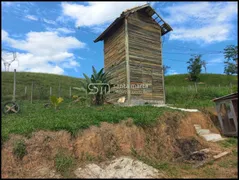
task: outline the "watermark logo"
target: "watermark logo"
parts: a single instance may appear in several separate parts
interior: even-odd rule
[[[127,89],[130,88],[131,90],[131,94],[142,94],[146,88],[147,90],[151,84],[147,84],[139,83],[140,84],[135,83],[130,85],[122,84],[117,84],[113,86],[114,92],[117,93],[121,94],[123,93],[127,93]],[[94,95],[94,94],[98,94],[98,93],[102,95],[103,94],[107,94],[111,93],[111,88],[110,84],[106,83],[89,83],[88,88],[90,92],[88,93]]]
[[[89,83],[88,88],[90,90],[89,94],[98,94],[96,93],[100,92],[100,94],[106,94],[110,93],[110,85],[107,83]]]

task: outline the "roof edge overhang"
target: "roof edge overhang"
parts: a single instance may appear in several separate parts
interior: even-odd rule
[[[94,41],[95,43],[104,39],[105,36],[110,30],[112,28],[119,22],[123,19],[130,14],[143,9],[147,12],[150,17],[152,17],[155,22],[161,27],[161,30],[162,36],[170,31],[172,31],[173,30],[170,25],[165,22],[159,15],[149,4],[144,4],[146,5],[139,6],[128,10],[121,13],[120,17],[116,18],[106,30],[97,37]],[[153,17],[155,14],[156,18],[153,18]]]
[[[223,100],[227,100],[231,99],[238,98],[238,93],[233,93],[220,97],[212,99],[212,101],[217,102]]]

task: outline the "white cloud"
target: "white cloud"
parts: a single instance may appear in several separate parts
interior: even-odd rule
[[[42,19],[43,21],[44,22],[48,24],[56,25],[56,22],[55,21],[44,18]]]
[[[57,32],[28,32],[26,36],[26,40],[16,40],[11,38],[7,38],[7,42],[13,47],[18,49],[25,50],[33,54],[40,55],[50,55],[57,54],[60,52],[66,52],[67,49],[74,48],[82,48],[86,45],[75,38],[71,36],[67,37],[59,36]]]
[[[170,34],[170,39],[172,40],[195,41],[209,43],[215,42],[219,42],[230,39],[231,32],[235,27],[233,22],[236,18],[238,13],[237,6],[237,2],[196,2],[192,3],[178,3],[178,5],[171,6],[165,7],[162,11],[168,15],[164,17],[164,20],[172,26],[173,30]]]
[[[47,27],[46,29],[47,31],[51,31],[55,32],[53,31],[57,32],[67,34],[75,33],[75,30],[67,28],[62,27],[64,28],[53,28]]]
[[[78,56],[77,58],[81,60],[85,60],[85,58]]]
[[[68,52],[69,50],[74,48],[76,49],[85,48],[85,44],[81,42],[75,38],[70,36],[66,37],[59,36],[56,32],[30,32],[26,34],[26,40],[17,40],[10,37],[6,31],[2,30],[3,41],[7,43],[12,47],[20,50],[27,51],[24,53],[17,53],[17,58],[19,61],[20,66],[14,62],[11,66],[12,71],[15,67],[19,71],[42,72],[55,73],[60,74],[64,73],[64,69],[68,64],[67,68],[72,68],[79,67],[79,63],[75,60],[76,58],[73,53]]]
[[[198,42],[203,41],[207,43],[224,41],[228,39],[230,32],[231,25],[229,24],[213,24],[199,28],[177,28],[174,32],[170,34],[169,39],[172,40],[193,41],[197,41]]]
[[[37,21],[38,19],[36,16],[32,15],[27,15],[24,17],[30,20]]]
[[[1,33],[2,41],[6,40],[8,38],[8,34],[5,30],[1,30]]]
[[[99,25],[102,25],[106,23],[110,23],[116,18],[125,10],[137,6],[141,5],[146,4],[146,0],[145,2],[141,1],[143,2],[90,2],[86,5],[82,5],[71,3],[62,2],[63,14],[72,18],[75,20],[75,25],[76,27],[81,26],[79,27],[86,26],[91,27]]]
[[[80,67],[80,65],[77,61],[70,59],[69,61],[65,62],[61,65],[63,68],[72,69],[73,68],[77,73],[78,71],[78,67]]]
[[[209,66],[213,65],[217,65],[222,63],[225,61],[221,58],[214,58],[216,59],[212,59],[207,62],[208,67]]]
[[[173,70],[172,69],[168,70],[167,74],[170,75],[171,75],[180,74],[175,71],[177,70]]]

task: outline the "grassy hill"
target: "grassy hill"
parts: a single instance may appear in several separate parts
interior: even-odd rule
[[[17,98],[21,98],[19,99],[25,98],[29,99],[30,98],[32,82],[34,83],[34,87],[33,96],[36,99],[45,99],[49,97],[50,89],[51,86],[52,88],[52,94],[54,95],[58,95],[59,91],[58,93],[59,84],[60,82],[60,86],[61,92],[60,91],[61,96],[65,97],[69,97],[69,92],[70,86],[72,87],[76,87],[80,86],[80,78],[69,77],[67,76],[50,74],[40,73],[18,72],[16,74],[16,92]],[[1,81],[2,89],[2,98],[5,99],[10,99],[12,98],[13,88],[13,72],[2,72],[2,83]],[[27,85],[27,94],[25,97],[25,88]],[[72,90],[72,95],[79,92]]]
[[[228,86],[231,84],[229,83],[236,84],[237,84],[238,78],[237,80],[237,76],[232,76],[221,74],[202,74],[201,73],[199,82],[200,82],[203,84],[210,86]],[[178,74],[176,75],[171,75],[165,76],[165,85],[168,86],[186,86],[194,84],[188,80],[188,74]]]
[[[197,93],[195,90],[194,83],[187,80],[187,74],[180,74],[176,75],[165,76],[166,97],[167,103],[171,104],[175,104],[186,107],[203,106],[212,105],[211,99],[225,95],[232,92],[231,89],[230,84],[231,82],[232,86],[237,84],[237,76],[230,76],[219,74],[201,74],[200,78],[200,82],[197,87]],[[17,82],[16,90],[17,100],[26,99],[30,100],[31,92],[31,85],[34,81],[34,87],[33,96],[34,100],[39,99],[49,99],[50,87],[52,87],[52,94],[58,96],[59,94],[58,88],[60,83],[61,90],[60,91],[60,95],[64,98],[69,98],[69,87],[80,86],[81,78],[75,78],[66,76],[50,74],[37,73],[21,72],[17,72],[16,78]],[[13,86],[13,72],[2,72],[2,100],[9,100],[12,98]],[[79,94],[80,91],[72,90],[72,95]],[[27,85],[27,93],[25,96],[25,88]],[[195,101],[202,103],[196,105]]]

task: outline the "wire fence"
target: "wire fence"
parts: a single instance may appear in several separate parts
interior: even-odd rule
[[[61,97],[65,99],[70,99],[75,95],[84,95],[84,93],[77,90],[73,89],[74,86],[62,86],[60,82],[59,81],[58,86],[54,85],[55,86],[45,86],[39,83],[33,81],[31,84],[27,84],[27,85],[20,83],[16,83],[16,88],[15,97],[16,101],[19,100],[28,100],[32,102],[32,101],[39,100],[49,100],[50,96],[55,95],[53,96]],[[166,86],[165,88],[166,94],[173,93],[171,92],[186,93],[216,93],[221,92],[218,94],[228,94],[233,92],[233,86],[232,84],[221,86],[220,84],[216,86],[203,85],[199,85],[195,84],[196,85],[182,86]],[[4,84],[2,87],[2,101],[8,101],[13,100],[14,96],[13,95],[13,89],[14,91],[13,85],[7,88],[4,88]]]
[[[21,84],[17,84],[16,82],[16,88],[15,97],[16,101],[19,100],[28,100],[32,102],[32,101],[37,100],[49,100],[50,96],[54,96],[61,97],[65,99],[71,99],[73,95],[79,95],[84,94],[74,89],[73,90],[73,86],[61,86],[61,84],[60,82],[58,87],[54,86],[42,86],[44,85],[38,83],[32,82],[32,84],[31,85],[27,84],[28,85]],[[12,84],[12,88],[6,88],[2,87],[2,101],[9,101],[14,99],[14,95],[13,86]]]

